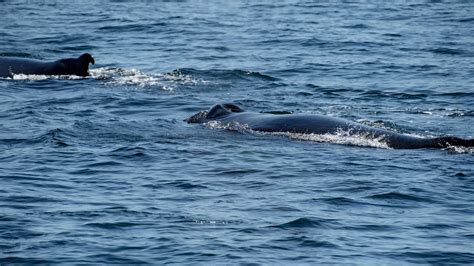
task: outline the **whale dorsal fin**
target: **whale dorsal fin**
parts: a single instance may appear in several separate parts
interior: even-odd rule
[[[212,107],[208,112],[207,117],[209,119],[214,119],[223,116],[233,113],[241,112],[245,111],[238,106],[234,104],[230,103],[226,103],[224,104],[217,104]]]
[[[207,119],[213,119],[230,114],[232,112],[226,108],[225,107],[224,105],[220,104],[216,104],[209,110],[207,115]]]
[[[230,103],[223,104],[224,107],[232,112],[238,113],[239,112],[244,112],[244,110],[235,104],[231,103]]]

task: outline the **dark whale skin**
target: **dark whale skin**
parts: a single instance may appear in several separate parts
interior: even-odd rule
[[[450,146],[455,146],[474,147],[474,139],[464,139],[456,137],[422,138],[398,133],[383,129],[375,128],[347,120],[323,115],[305,114],[267,114],[263,113],[247,112],[234,104],[216,104],[208,111],[202,111],[187,119],[187,123],[202,123],[214,120],[226,123],[235,122],[242,124],[255,131],[266,132],[284,132],[306,134],[335,134],[339,132],[346,132],[350,135],[359,135],[373,139],[377,139],[387,144],[388,147],[396,149],[440,148],[446,148]]]
[[[89,63],[96,64],[94,59],[90,54],[86,53],[77,58],[66,58],[51,62],[45,62],[32,59],[13,57],[0,57],[0,77],[5,78],[12,78],[15,74],[38,75],[66,75],[89,76]]]

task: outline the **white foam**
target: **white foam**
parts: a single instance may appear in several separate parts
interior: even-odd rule
[[[105,85],[120,86],[135,86],[141,88],[154,87],[158,87],[163,90],[172,91],[179,85],[195,86],[202,84],[207,84],[208,82],[201,79],[196,79],[192,76],[179,73],[163,74],[147,74],[135,69],[109,68],[99,68],[90,70],[90,73],[93,78],[100,80],[107,80]]]
[[[355,134],[350,131],[339,130],[334,134],[316,134],[312,133],[308,134],[285,132],[264,132],[251,130],[246,124],[241,124],[236,122],[224,123],[217,121],[210,121],[204,124],[205,126],[212,129],[223,129],[241,132],[242,133],[251,133],[260,135],[283,136],[293,140],[303,141],[318,142],[349,145],[367,147],[373,147],[378,148],[391,149],[384,140],[384,136],[382,136],[375,138],[370,134]]]
[[[378,148],[391,149],[383,139],[385,138],[382,136],[375,138],[369,134],[354,134],[349,131],[344,131],[340,130],[333,134],[316,134],[312,133],[308,134],[296,133],[285,132],[267,133],[268,134],[280,136],[285,136],[291,139],[296,140],[303,141],[320,142],[349,145],[365,147],[373,147]]]
[[[474,154],[474,147],[468,147],[456,146],[448,145],[448,147],[443,149],[453,153],[465,154],[466,153],[470,154]]]
[[[74,75],[42,75],[18,74],[14,74],[12,79],[15,80],[51,80],[51,79],[55,80],[62,79],[68,80],[83,79],[87,77],[83,77]]]

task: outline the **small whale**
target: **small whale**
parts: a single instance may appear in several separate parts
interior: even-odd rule
[[[267,132],[273,132],[309,134],[336,134],[342,131],[354,136],[362,136],[373,139],[377,139],[385,143],[389,147],[395,149],[443,148],[455,146],[470,147],[474,147],[474,139],[464,139],[450,136],[434,138],[422,138],[398,133],[383,129],[371,127],[347,120],[324,115],[306,114],[271,114],[251,112],[247,112],[235,104],[228,103],[226,104],[216,104],[207,111],[202,111],[184,120],[189,123],[205,123],[209,121],[218,121],[226,123],[236,122],[249,128],[254,131]]]
[[[51,62],[45,62],[31,59],[15,57],[0,57],[0,78],[12,78],[15,74],[38,75],[75,75],[84,77],[89,75],[89,63],[95,64],[95,60],[88,52],[76,58],[66,58]]]

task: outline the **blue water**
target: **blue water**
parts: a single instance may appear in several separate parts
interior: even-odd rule
[[[89,263],[266,264],[466,264],[474,262],[474,155],[473,149],[448,149],[392,150],[373,140],[332,136],[270,135],[229,128],[224,125],[188,125],[182,120],[217,103],[232,102],[254,112],[286,112],[324,114],[422,137],[450,135],[474,139],[474,5],[468,1],[454,3],[418,2],[400,4],[287,1],[270,1],[1,1],[0,22],[0,55],[52,60],[92,52],[97,63],[88,78],[31,76],[18,75],[0,82],[0,264],[17,263]]]

